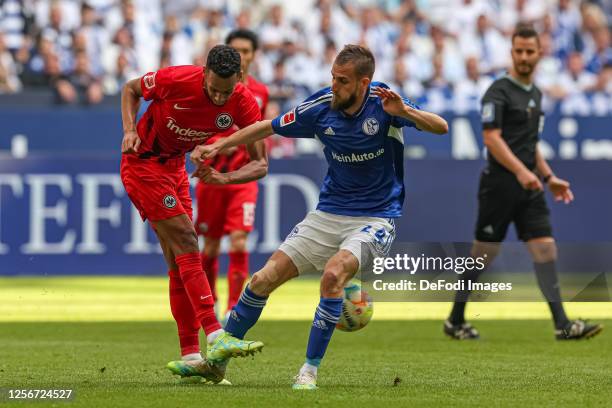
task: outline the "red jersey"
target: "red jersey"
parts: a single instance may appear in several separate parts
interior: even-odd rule
[[[249,90],[241,83],[236,84],[234,91],[225,104],[221,106],[215,105],[210,99],[204,89],[204,66],[175,66],[148,73],[141,78],[141,86],[144,99],[153,101],[137,124],[137,131],[142,143],[139,149],[139,158],[158,157],[162,160],[172,157],[180,157],[217,134],[224,132],[233,127],[243,128],[259,120],[261,116],[257,102]]]
[[[231,156],[222,155],[218,155],[209,162],[208,164],[220,172],[229,172],[237,170],[249,162],[250,158],[245,146],[241,144]],[[257,81],[252,76],[248,76],[246,86],[255,98],[261,112],[261,116],[263,119],[269,98],[269,93],[267,88],[264,84]],[[227,137],[234,133],[235,129],[228,131],[214,137],[215,141],[219,137]],[[214,140],[206,141],[206,144],[214,142]]]
[[[260,109],[262,118],[264,117],[267,106],[269,99],[269,92],[266,86],[262,83],[258,81],[251,76],[247,77],[247,83],[246,85],[249,91],[253,94]]]

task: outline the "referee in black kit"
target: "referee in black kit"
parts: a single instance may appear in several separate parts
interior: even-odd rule
[[[533,260],[538,284],[549,305],[554,322],[556,339],[561,340],[590,338],[599,333],[604,326],[579,320],[570,321],[566,315],[561,300],[557,273],[555,267],[557,251],[551,228],[549,212],[544,195],[544,183],[556,200],[569,204],[574,198],[568,182],[556,177],[536,146],[545,121],[541,107],[542,92],[533,84],[534,71],[541,55],[538,35],[532,26],[520,24],[512,36],[512,56],[513,66],[507,75],[495,81],[486,92],[482,100],[482,121],[484,143],[488,151],[488,165],[481,175],[478,197],[479,208],[472,256],[477,257],[487,254],[487,263],[491,262],[499,252],[499,243],[503,241],[510,223],[514,223],[519,238],[526,243]],[[477,339],[480,335],[475,328],[465,321],[464,312],[470,291],[457,291],[451,314],[444,324],[444,333],[455,339]],[[462,279],[475,282],[481,272],[473,270],[465,273]]]

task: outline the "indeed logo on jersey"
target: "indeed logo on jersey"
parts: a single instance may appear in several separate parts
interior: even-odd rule
[[[212,132],[208,132],[195,130],[190,128],[183,128],[178,125],[175,119],[171,117],[167,117],[168,120],[167,127],[169,129],[176,134],[184,137],[179,137],[178,140],[191,141],[197,141],[207,139],[214,133]]]
[[[363,162],[375,159],[379,157],[384,154],[385,148],[381,148],[375,152],[363,153],[341,154],[332,151],[331,153],[333,159],[339,162],[346,163],[356,163]]]

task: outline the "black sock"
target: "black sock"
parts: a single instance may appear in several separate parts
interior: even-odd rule
[[[466,302],[455,301],[452,308],[451,313],[448,319],[452,325],[457,325],[465,323],[465,310]]]
[[[541,291],[548,303],[552,314],[556,329],[563,329],[568,325],[569,321],[565,313],[561,299],[560,291],[557,272],[556,273],[555,261],[548,261],[550,262],[540,263],[534,262],[534,266],[537,280]]]
[[[464,281],[464,289],[456,292],[454,303],[448,320],[454,325],[457,325],[465,323],[465,308],[469,297],[470,291],[468,288],[468,281],[477,282],[480,275],[484,270],[477,270],[475,269],[466,271],[460,278],[460,280]]]

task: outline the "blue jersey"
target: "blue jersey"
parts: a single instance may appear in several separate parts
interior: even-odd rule
[[[361,108],[355,115],[348,115],[338,110],[331,109],[332,94],[329,87],[314,94],[294,109],[272,120],[272,127],[276,133],[283,136],[301,138],[317,138],[324,146],[324,153],[329,166],[328,171],[321,188],[317,209],[334,214],[353,216],[364,216],[394,218],[401,216],[405,192],[403,182],[403,139],[402,126],[417,127],[414,123],[404,118],[391,116],[383,110],[381,99],[369,90]],[[389,88],[383,83],[372,83],[371,87],[377,86]],[[417,109],[419,108],[404,98],[404,103]]]

